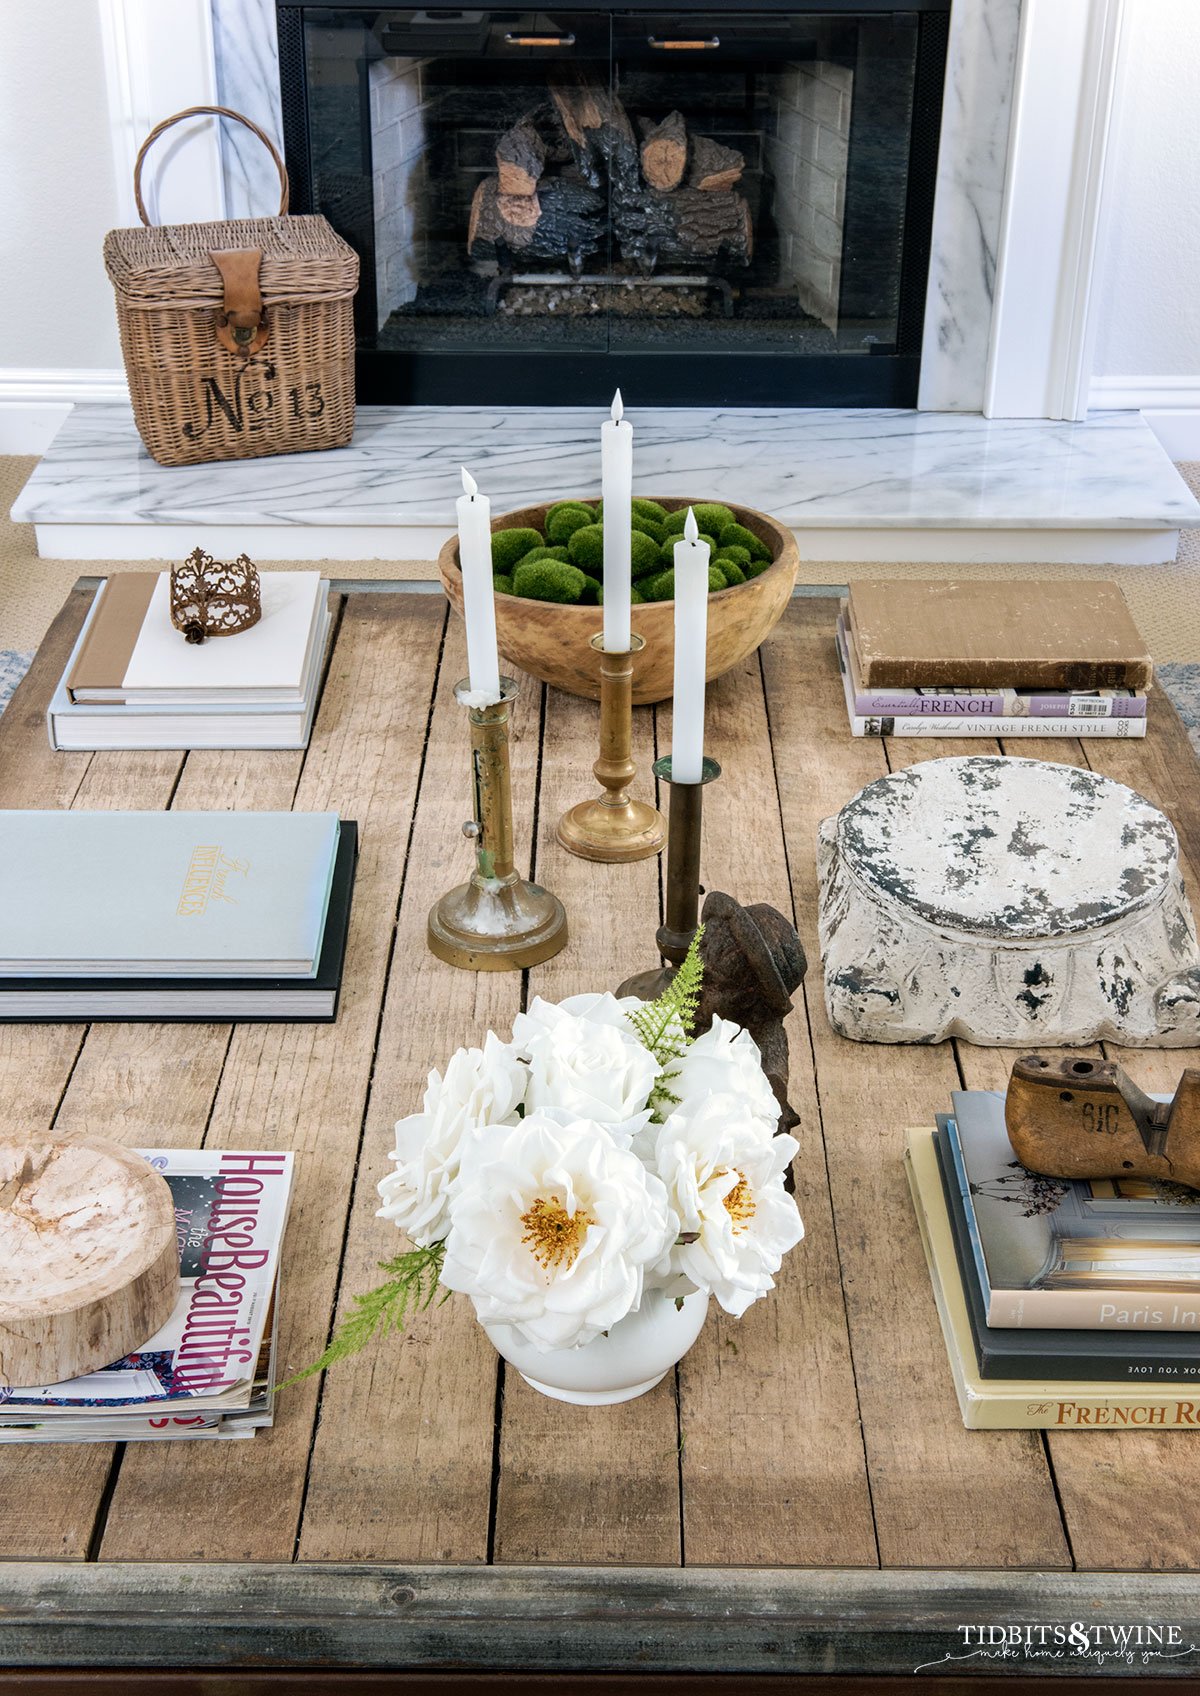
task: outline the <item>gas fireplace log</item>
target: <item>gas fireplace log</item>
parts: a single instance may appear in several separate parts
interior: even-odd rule
[[[501,193],[497,176],[482,179],[472,201],[468,232],[468,256],[475,263],[490,264],[498,261],[500,248],[506,248],[515,256],[541,259],[552,258],[565,259],[576,268],[602,245],[604,234],[604,202],[601,196],[576,179],[559,177],[542,179],[534,196],[517,196]]]
[[[621,102],[598,85],[581,78],[575,82],[551,84],[550,92],[558,118],[580,174],[592,189],[602,187],[605,166],[614,192],[632,191],[640,180],[640,161],[638,144],[628,116]]]
[[[643,123],[639,126],[642,132],[640,152],[641,169],[647,182],[655,189],[666,192],[676,189],[682,183],[688,160],[688,137],[685,121],[681,113],[673,111],[659,124]]]
[[[706,137],[692,137],[691,160],[687,178],[688,187],[707,192],[732,190],[742,176],[745,166],[745,159],[742,153]]]
[[[688,187],[667,195],[645,188],[637,196],[613,198],[613,230],[623,258],[638,263],[647,273],[660,263],[712,261],[722,257],[748,265],[753,253],[753,228],[749,205],[741,195],[727,191],[705,191]]]
[[[507,196],[534,196],[545,167],[547,150],[544,142],[534,126],[532,114],[526,114],[500,138],[495,150],[500,192]]]

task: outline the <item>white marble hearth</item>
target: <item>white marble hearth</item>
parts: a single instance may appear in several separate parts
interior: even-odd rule
[[[773,513],[796,531],[803,559],[1143,563],[1174,558],[1178,528],[1200,523],[1200,510],[1147,424],[1135,413],[1100,413],[1081,423],[985,419],[977,415],[888,411],[633,410],[637,489],[651,495],[733,499]],[[13,507],[13,518],[36,524],[39,550],[46,557],[110,560],[175,557],[200,543],[218,554],[244,549],[261,560],[302,558],[432,560],[451,529],[461,464],[468,464],[497,511],[573,493],[599,495],[599,410],[591,408],[494,412],[465,408],[360,409],[353,443],[343,450],[171,469],[156,466],[140,445],[128,407],[96,404],[76,407]]]

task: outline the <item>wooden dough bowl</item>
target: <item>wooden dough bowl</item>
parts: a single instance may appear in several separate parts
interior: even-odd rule
[[[169,1319],[179,1291],[179,1261],[172,1196],[166,1180],[135,1152],[99,1137],[58,1138],[47,1137],[0,1141],[0,1386],[28,1387],[59,1383],[108,1366],[144,1345]]]
[[[602,607],[563,605],[496,593],[495,600],[497,637],[501,653],[522,670],[571,694],[599,699],[598,657],[588,644],[603,629]],[[756,535],[770,548],[774,559],[768,569],[745,583],[708,596],[707,677],[711,682],[754,652],[782,615],[794,587],[799,557],[793,533],[768,515],[751,509],[731,505],[737,521]],[[673,688],[674,602],[662,601],[633,606],[631,627],[647,644],[635,661],[633,698],[636,706],[667,700]],[[442,547],[438,562],[441,579],[454,609],[461,615],[463,599],[457,535]],[[527,526],[542,532],[550,502],[506,513],[493,520],[492,530]],[[662,498],[659,503],[669,511],[700,503],[699,499]]]

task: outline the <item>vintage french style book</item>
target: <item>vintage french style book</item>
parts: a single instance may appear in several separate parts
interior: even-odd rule
[[[964,1203],[974,1263],[989,1326],[1009,1328],[1200,1332],[1200,1192],[1141,1178],[1072,1181],[1031,1174],[1015,1157],[1005,1125],[1002,1093],[956,1090],[944,1134]]]
[[[849,625],[858,674],[864,688],[951,688],[1079,691],[1100,688],[1146,689],[1152,684],[1153,664],[1116,583],[1099,581],[896,581],[854,582],[848,591]]]
[[[0,811],[0,976],[28,978],[95,978],[312,977],[320,951],[338,840],[336,813],[222,811],[218,812],[24,811]]]
[[[908,738],[982,737],[986,738],[1087,737],[1141,739],[1147,735],[1147,717],[1110,715],[1105,709],[1095,714],[1078,713],[1050,716],[1031,712],[1015,716],[923,714],[907,715],[889,712],[862,714],[858,709],[863,696],[855,690],[852,671],[853,661],[842,629],[837,630],[836,643],[851,732],[855,737],[882,736]],[[1098,696],[1056,696],[1057,701],[1098,702]],[[1036,696],[1012,697],[1019,702],[1031,702]],[[969,696],[964,698],[973,702],[981,697]],[[1129,698],[1145,701],[1145,696]]]
[[[1165,1381],[1114,1382],[1074,1381],[1067,1379],[984,1379],[978,1371],[965,1298],[957,1272],[950,1224],[939,1179],[932,1132],[923,1128],[906,1132],[905,1166],[955,1389],[965,1427],[977,1429],[1065,1429],[1087,1431],[1121,1429],[1200,1430],[1200,1389]]]
[[[939,1114],[935,1150],[953,1238],[958,1274],[963,1287],[979,1373],[984,1379],[1065,1377],[1072,1380],[1200,1382],[1200,1331],[1019,1328],[989,1326],[986,1317],[987,1303],[972,1250],[966,1205],[945,1133],[948,1116]]]

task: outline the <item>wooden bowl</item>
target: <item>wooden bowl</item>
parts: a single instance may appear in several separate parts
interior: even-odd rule
[[[588,644],[603,628],[602,607],[565,605],[496,593],[495,604],[498,645],[502,654],[520,669],[567,692],[592,699],[600,697],[597,656]],[[707,678],[711,680],[725,673],[757,648],[782,615],[790,597],[798,570],[798,552],[792,532],[770,517],[753,509],[731,506],[737,521],[760,538],[772,550],[773,563],[755,578],[708,596]],[[642,706],[669,698],[673,685],[674,602],[662,601],[632,606],[631,628],[647,645],[634,664],[634,703]],[[462,615],[463,597],[457,535],[444,544],[438,559],[439,574],[454,609]],[[550,502],[509,512],[493,520],[492,530],[527,526],[542,532]],[[701,503],[672,497],[659,501],[668,511]]]

